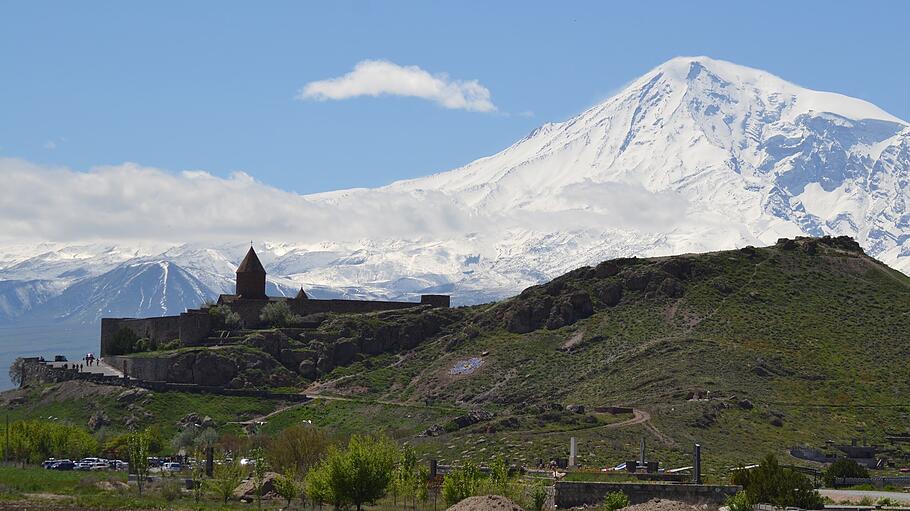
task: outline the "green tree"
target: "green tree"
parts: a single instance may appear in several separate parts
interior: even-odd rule
[[[482,485],[482,479],[481,474],[477,466],[469,462],[462,467],[454,469],[445,476],[442,487],[442,495],[447,507],[450,507],[464,499],[472,496],[477,495]]]
[[[275,481],[275,489],[280,496],[285,499],[287,508],[290,508],[291,502],[301,494],[300,486],[296,479],[296,473],[292,471],[286,471],[286,472],[278,476]]]
[[[266,443],[266,454],[272,467],[282,472],[292,471],[304,475],[324,457],[330,443],[330,437],[323,429],[304,424],[299,424],[285,429],[280,432]]]
[[[547,498],[547,487],[541,482],[536,482],[531,486],[529,493],[531,497],[531,507],[532,511],[543,511]],[[739,509],[734,511],[740,511]]]
[[[490,463],[490,474],[489,479],[490,487],[490,491],[494,494],[510,497],[512,497],[511,482],[508,465],[502,457],[498,456]]]
[[[384,436],[375,437],[354,435],[344,449],[331,448],[324,460],[308,474],[307,490],[314,491],[321,501],[330,500],[337,508],[346,504],[352,504],[360,511],[364,503],[372,503],[385,495],[392,479],[392,474],[398,454],[397,446]],[[314,494],[310,492],[310,498],[314,499]]]
[[[321,505],[327,502],[337,509],[341,507],[343,503],[341,495],[337,494],[332,484],[329,464],[337,460],[338,456],[336,447],[333,446],[329,448],[327,456],[325,460],[308,472],[305,478],[305,492],[311,503]]]
[[[262,492],[264,485],[268,468],[266,459],[262,448],[258,447],[251,452],[251,458],[254,462],[252,478],[256,496],[257,508],[261,510],[261,502]]]
[[[272,327],[286,327],[298,323],[301,319],[299,315],[293,314],[286,302],[281,301],[279,302],[273,302],[265,305],[261,311],[260,316],[260,321]]]
[[[147,479],[149,470],[148,457],[149,453],[150,435],[148,430],[131,432],[128,440],[129,460],[130,467],[137,476],[137,485],[139,494],[141,498],[146,479]]]
[[[217,327],[221,327],[229,329],[234,329],[240,326],[241,316],[226,305],[215,305],[209,307],[208,310],[209,315],[214,319]]]
[[[732,478],[734,484],[742,486],[750,505],[761,504],[769,504],[779,507],[799,507],[805,509],[820,509],[823,505],[822,499],[807,477],[790,469],[780,467],[774,455],[768,455],[762,461],[758,467],[747,470],[743,469],[735,471]]]
[[[827,469],[824,474],[824,482],[827,487],[833,487],[837,478],[868,478],[869,474],[867,469],[859,465],[856,461],[845,458],[840,458],[833,463]]]
[[[216,465],[214,472],[214,477],[208,484],[208,486],[222,501],[225,505],[237,487],[243,481],[243,471],[239,464],[235,460],[229,461],[224,460],[220,465]]]

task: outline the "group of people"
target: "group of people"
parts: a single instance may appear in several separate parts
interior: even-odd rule
[[[87,366],[91,366],[94,364],[96,365],[98,362],[92,353],[88,353],[83,359],[85,363]]]

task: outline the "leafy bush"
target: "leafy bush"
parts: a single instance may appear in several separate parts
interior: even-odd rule
[[[286,327],[298,324],[301,320],[300,316],[292,313],[287,303],[283,302],[273,302],[264,306],[260,314],[260,321],[272,327]]]
[[[466,463],[463,467],[454,469],[445,476],[442,487],[442,495],[447,507],[450,507],[455,504],[466,498],[476,495],[481,488],[482,480],[481,474],[477,466],[471,463]]]
[[[630,499],[623,493],[618,491],[609,493],[606,497],[602,507],[603,511],[615,511],[621,509],[630,505]]]
[[[744,491],[739,491],[734,495],[727,498],[725,503],[729,510],[730,511],[752,511],[753,507],[749,502],[747,495]]]
[[[869,476],[867,469],[859,465],[856,461],[844,458],[840,458],[833,463],[827,469],[824,474],[824,482],[826,486],[833,487],[837,478],[868,478]]]
[[[239,327],[241,322],[241,316],[226,305],[216,305],[208,307],[208,312],[215,322],[217,327],[231,329]]]
[[[235,488],[240,484],[243,479],[243,472],[241,466],[235,461],[226,461],[214,467],[214,478],[207,483],[209,489],[226,504],[231,497]]]
[[[531,507],[532,511],[543,511],[547,498],[547,489],[543,483],[538,482],[534,484],[530,491],[531,501]],[[739,510],[731,510],[732,511],[741,511]]]
[[[799,507],[805,509],[819,509],[823,507],[822,499],[807,477],[790,469],[780,467],[774,455],[768,455],[757,468],[747,470],[743,469],[735,471],[732,478],[734,484],[742,486],[750,506],[761,503],[773,505],[779,507]]]
[[[172,502],[180,497],[182,493],[182,486],[180,480],[172,477],[167,477],[162,479],[160,483],[159,482],[158,492],[163,499],[167,502]]]

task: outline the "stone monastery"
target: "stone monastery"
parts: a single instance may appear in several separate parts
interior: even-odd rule
[[[420,302],[380,301],[331,299],[312,299],[301,289],[295,297],[269,297],[266,293],[266,271],[252,246],[236,270],[235,294],[219,296],[216,305],[225,306],[239,315],[241,328],[252,329],[263,327],[260,320],[261,311],[268,303],[285,302],[292,313],[305,317],[310,314],[331,312],[340,313],[364,313],[403,309],[420,306],[449,307],[451,298],[446,295],[422,295]],[[161,344],[178,338],[184,346],[198,346],[213,333],[215,321],[209,310],[210,306],[203,306],[198,309],[191,309],[179,315],[147,318],[103,318],[101,325],[101,356],[113,355],[111,348],[115,335],[125,329],[131,331],[137,338],[145,338],[155,344]]]

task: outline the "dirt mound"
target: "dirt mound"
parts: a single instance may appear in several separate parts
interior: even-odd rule
[[[482,496],[469,497],[450,507],[447,511],[524,511],[520,507],[509,499],[505,497],[492,495]]]
[[[623,511],[703,511],[706,507],[695,506],[682,502],[663,499],[653,499],[644,503],[634,505],[623,508]]]

